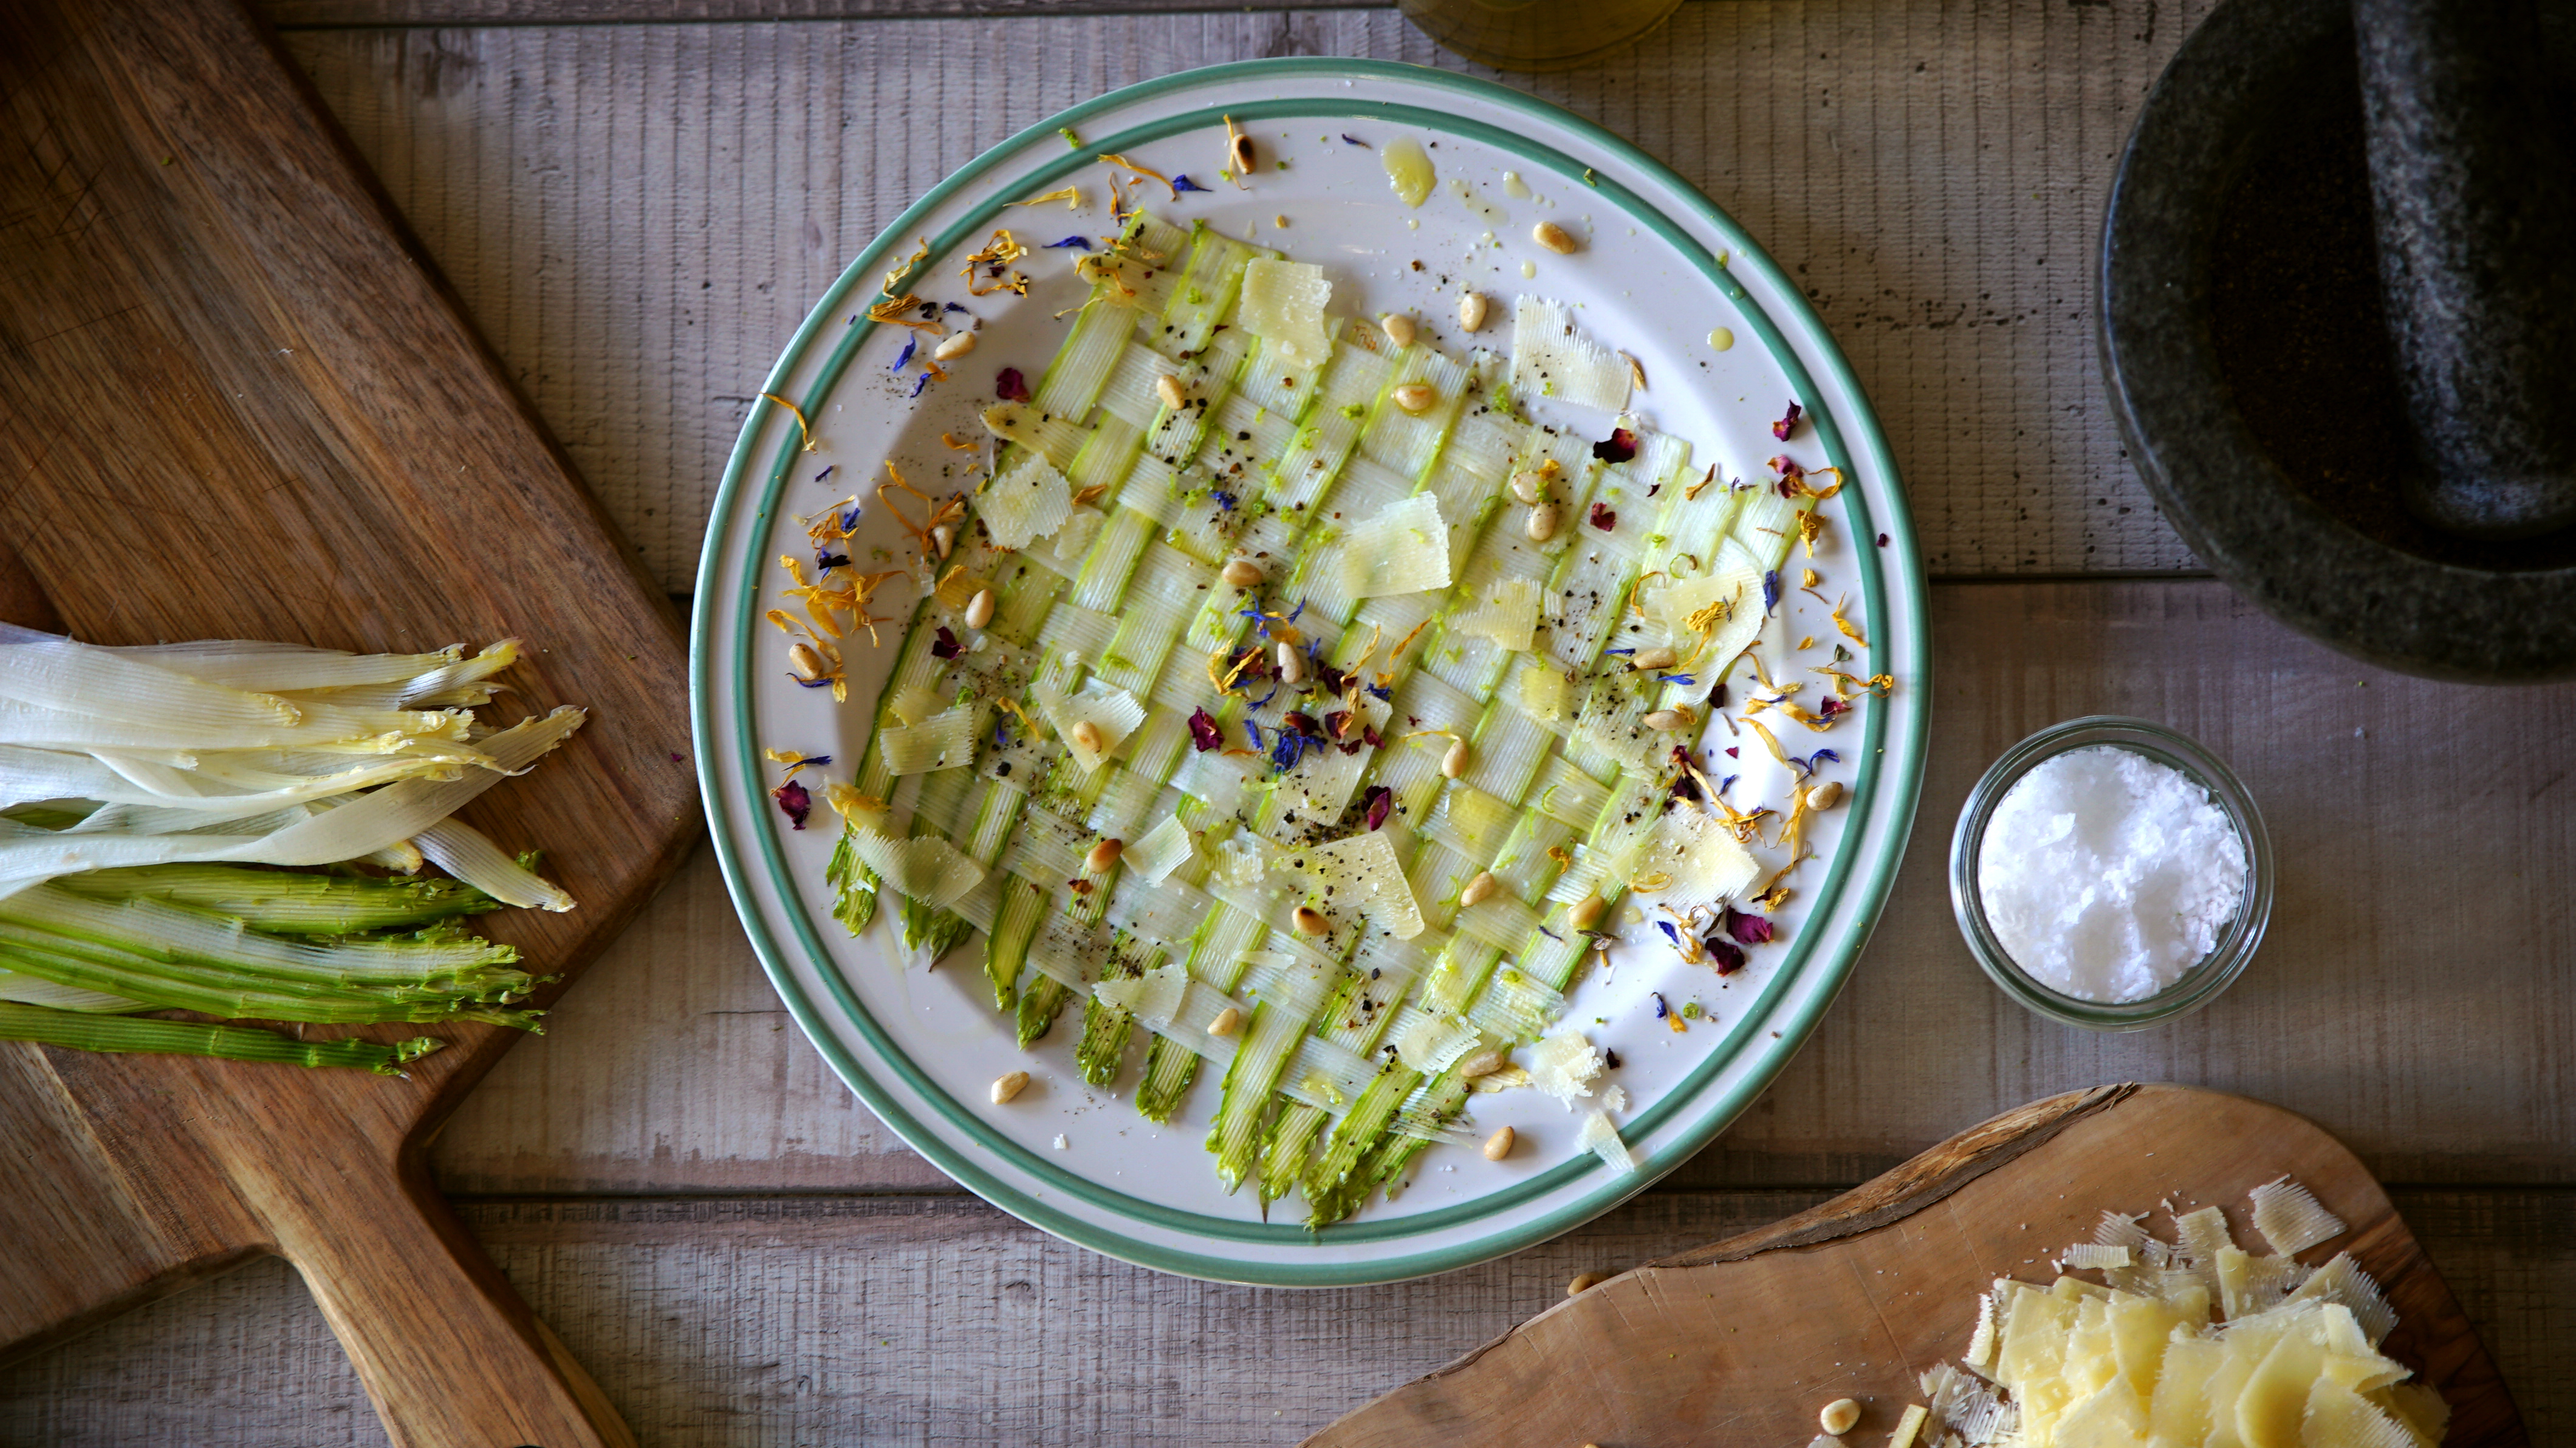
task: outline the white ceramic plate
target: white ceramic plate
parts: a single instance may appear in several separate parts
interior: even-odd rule
[[[836,1071],[905,1140],[985,1199],[1046,1230],[1121,1259],[1203,1278],[1285,1285],[1370,1283],[1446,1271],[1542,1242],[1614,1206],[1713,1140],[1794,1053],[1844,981],[1890,888],[1914,810],[1923,757],[1928,660],[1922,574],[1892,459],[1849,367],[1786,276],[1738,227],[1677,175],[1591,124],[1503,87],[1431,70],[1345,59],[1287,59],[1216,67],[1131,86],[1030,128],[949,177],[878,238],[816,305],[763,385],[812,420],[812,451],[785,407],[758,405],[732,454],[708,531],[693,615],[692,703],[701,778],[722,867],[746,928],[785,1003]],[[957,475],[941,432],[972,436],[1003,365],[1036,379],[1071,324],[1052,315],[1081,301],[1069,250],[1032,253],[1030,294],[966,299],[957,261],[1004,225],[1033,245],[1110,232],[1101,152],[1115,152],[1212,188],[1151,206],[1326,265],[1340,315],[1413,311],[1456,354],[1455,293],[1474,285],[1496,301],[1481,342],[1508,347],[1511,296],[1524,290],[1579,303],[1588,330],[1639,359],[1651,384],[1633,407],[1734,478],[1765,479],[1771,454],[1844,470],[1814,597],[1796,590],[1803,553],[1786,565],[1772,658],[1804,636],[1834,640],[1833,600],[1867,633],[1858,672],[1892,674],[1896,688],[1823,737],[1781,726],[1789,749],[1833,748],[1847,801],[1824,817],[1774,943],[1731,979],[1682,962],[1647,929],[1577,986],[1566,1019],[1621,1055],[1619,1126],[1643,1167],[1624,1174],[1572,1146],[1577,1116],[1528,1090],[1473,1098],[1474,1130],[1513,1124],[1525,1145],[1500,1165],[1458,1145],[1426,1150],[1401,1197],[1310,1234],[1293,1200],[1265,1222],[1251,1194],[1223,1195],[1202,1144],[1219,1094],[1209,1072],[1168,1126],[1146,1123],[1127,1098],[1081,1085],[1066,1024],[1023,1054],[993,1009],[969,941],[932,972],[903,967],[886,912],[855,940],[830,919],[823,875],[838,823],[818,801],[811,829],[796,832],[770,801],[769,746],[856,761],[893,648],[856,650],[850,704],[793,685],[783,636],[760,619],[782,585],[778,556],[809,551],[798,517],[872,485],[889,457],[917,481]],[[919,239],[934,258],[908,283],[927,298],[964,301],[983,322],[979,346],[946,381],[913,396],[917,369],[891,370],[910,333],[864,319],[880,280]],[[1418,210],[1393,196],[1374,146],[1407,134],[1429,144],[1441,184]],[[1745,731],[1734,799],[1782,802],[1787,775]],[[1257,138],[1265,167],[1241,190],[1219,179],[1227,114]],[[1541,219],[1586,239],[1579,255],[1558,257],[1529,239]],[[1007,1109],[988,1104],[993,1079],[1025,1067],[1036,1082]],[[1005,205],[1071,184],[1082,187],[1086,210]],[[1707,1012],[1683,1034],[1654,1018],[1654,995]],[[1784,447],[1769,428],[1794,397],[1809,420]],[[1607,416],[1560,417],[1606,437]],[[902,538],[871,500],[889,551]]]

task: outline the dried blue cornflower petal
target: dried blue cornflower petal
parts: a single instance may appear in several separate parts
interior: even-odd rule
[[[890,366],[890,371],[901,372],[909,365],[917,350],[917,339],[907,333],[907,339],[897,357]]]
[[[1342,133],[1340,139],[1351,146],[1367,147],[1367,143],[1347,133]]]
[[[1194,182],[1185,173],[1173,175],[1170,185],[1175,192],[1205,192],[1209,189]]]
[[[1057,242],[1047,244],[1044,249],[1080,249],[1088,251],[1093,250],[1093,244],[1089,238],[1073,234]]]
[[[1776,608],[1781,593],[1777,570],[1765,571],[1763,578],[1763,596],[1766,615]]]

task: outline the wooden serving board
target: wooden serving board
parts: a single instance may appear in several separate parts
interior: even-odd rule
[[[484,919],[536,969],[570,975],[617,933],[681,859],[699,826],[686,723],[685,654],[677,622],[478,340],[448,291],[268,34],[232,0],[32,0],[0,7],[0,600],[17,620],[104,643],[238,636],[380,651],[524,638],[512,707],[589,706],[590,723],[537,771],[486,793],[466,816],[512,850],[537,847],[582,906],[564,916],[514,910]],[[451,1047],[414,1065],[408,1078],[0,1046],[0,1358],[23,1354],[266,1251],[301,1268],[392,1433],[405,1448],[566,1448],[633,1441],[614,1411],[440,1201],[422,1161],[429,1135],[519,1033],[488,1026],[436,1026]]]
[[[2045,1283],[2057,1275],[2049,1257],[2090,1237],[2102,1210],[2151,1211],[2150,1229],[2172,1236],[2164,1207],[2222,1206],[2241,1246],[2265,1250],[2246,1213],[2247,1191],[2285,1173],[2309,1188],[2351,1231],[2300,1256],[2314,1263],[2347,1249],[2381,1285],[2401,1321],[2383,1348],[2441,1390],[2453,1410],[2447,1448],[2515,1448],[2528,1442],[2508,1391],[2453,1297],[2362,1163],[2328,1134],[2298,1115],[2235,1095],[2170,1085],[2117,1085],[2050,1097],[1984,1123],[1847,1194],[1770,1227],[1626,1272],[1546,1312],[1445,1368],[1388,1394],[1307,1439],[1308,1448],[1428,1448],[1432,1445],[1634,1448],[1724,1445],[1770,1448],[1811,1440],[1823,1404],[1851,1396],[1866,1407],[1853,1448],[1884,1442],[1906,1405],[1922,1401],[1917,1375],[1965,1350],[1980,1294],[1999,1276]]]

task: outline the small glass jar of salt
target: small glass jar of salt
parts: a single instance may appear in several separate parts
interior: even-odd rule
[[[1953,838],[1951,878],[1954,911],[1972,952],[1996,984],[2039,1014],[2096,1030],[2136,1029],[2190,1013],[2223,991],[2250,959],[2268,920],[2273,880],[2268,838],[2251,798],[2223,763],[2186,737],[2145,720],[2092,716],[2043,729],[2006,752],[1972,790]]]

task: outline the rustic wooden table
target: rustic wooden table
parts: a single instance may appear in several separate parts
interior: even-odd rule
[[[2371,1163],[2485,1334],[2540,1443],[2576,1429],[2576,728],[2576,688],[2492,691],[2424,684],[2347,662],[2254,613],[2204,575],[2133,479],[2103,405],[2089,322],[2097,215],[2134,106],[2206,0],[1696,0],[1650,43],[1594,69],[1512,82],[1632,137],[1697,181],[1795,270],[1869,386],[1896,448],[1936,582],[1936,740],[1912,854],[1855,982],[1810,1045],[1726,1138],[1639,1201],[1546,1248],[1423,1284],[1307,1294],[1207,1286],[1126,1267],[1061,1244],[978,1203],[896,1142],[827,1072],[768,991],[703,852],[532,1040],[504,1060],[438,1144],[439,1172],[503,1269],[587,1364],[647,1443],[1283,1443],[1556,1301],[1569,1274],[1659,1256],[1796,1211],[1989,1114],[2051,1091],[2122,1078],[2207,1083],[2292,1107],[2335,1131]],[[1168,0],[268,0],[290,49],[650,568],[685,595],[714,481],[758,379],[805,306],[887,217],[978,150],[1060,106],[1160,72],[1258,55],[1345,53],[1457,67],[1385,8],[1205,12]],[[2135,712],[2179,726],[2230,758],[2266,810],[2283,869],[2269,942],[2246,978],[2205,1014],[2154,1032],[2100,1038],[2037,1021],[1986,984],[1951,926],[1943,882],[1947,832],[1975,774],[2029,729],[2084,712]],[[336,1445],[385,1441],[354,1377],[300,1284],[270,1261],[166,1301],[0,1374],[0,1441],[49,1444]]]

